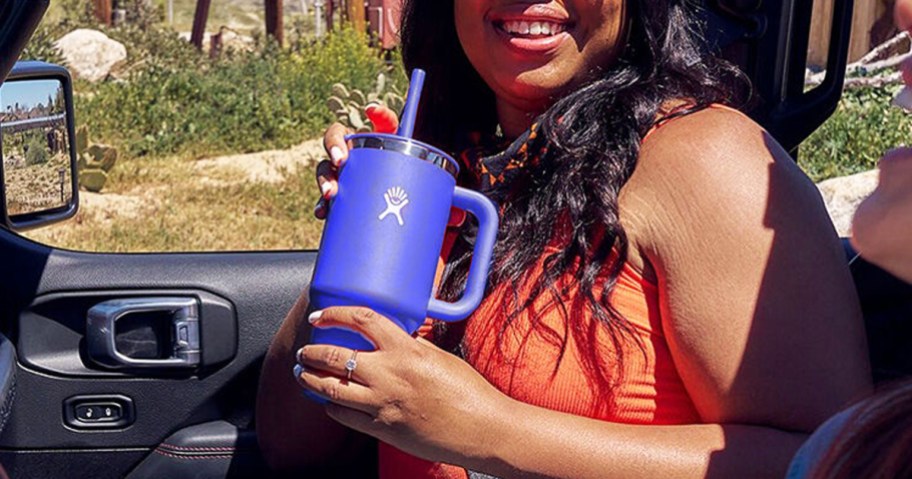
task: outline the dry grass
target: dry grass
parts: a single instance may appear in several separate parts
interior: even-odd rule
[[[7,207],[10,214],[16,214],[58,207],[66,204],[71,197],[72,193],[71,183],[73,179],[66,173],[62,178],[63,189],[61,189],[61,178],[58,171],[68,171],[67,164],[69,157],[65,154],[50,155],[50,159],[45,163],[34,165],[26,165],[24,159],[13,154],[7,155],[4,159],[4,169],[6,176],[7,199],[8,203]]]
[[[75,218],[64,223],[25,233],[33,240],[59,248],[101,252],[152,252],[316,249],[323,226],[311,214],[319,195],[313,177],[314,157],[321,152],[319,141],[311,141],[288,150],[267,152],[205,160],[178,158],[124,161],[118,165],[104,192],[100,194],[81,192],[81,208]]]

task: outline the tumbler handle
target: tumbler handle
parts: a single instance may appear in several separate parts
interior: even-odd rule
[[[499,219],[497,210],[492,202],[486,197],[478,192],[456,186],[453,199],[453,206],[471,213],[478,219],[479,228],[464,292],[461,298],[453,303],[439,300],[432,298],[428,305],[428,316],[449,322],[462,320],[469,316],[479,305],[483,297],[493,254],[494,247],[497,236]]]

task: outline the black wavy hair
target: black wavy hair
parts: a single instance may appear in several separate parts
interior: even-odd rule
[[[671,103],[685,101],[691,111],[716,103],[740,105],[737,92],[746,92],[746,80],[735,67],[707,53],[693,6],[687,0],[629,0],[629,39],[619,58],[579,89],[560,98],[538,119],[548,147],[536,166],[526,168],[522,174],[491,196],[510,198],[501,205],[501,224],[489,288],[505,283],[512,288],[513,301],[503,306],[507,318],[501,333],[539,297],[546,294],[550,305],[557,306],[565,321],[562,331],[546,330],[535,317],[532,322],[541,333],[561,346],[554,368],[555,373],[571,338],[581,347],[590,383],[597,391],[610,392],[624,372],[622,350],[632,337],[631,325],[613,307],[609,299],[628,256],[629,241],[619,219],[618,196],[635,169],[642,140]],[[416,134],[419,139],[453,152],[465,146],[463,140],[470,131],[493,137],[498,124],[493,93],[475,71],[461,48],[454,25],[453,0],[406,0],[401,34],[403,58],[407,69],[422,68],[428,72]],[[470,257],[470,247],[464,247],[449,260],[440,296],[452,298],[461,291]],[[596,327],[606,327],[618,357],[600,358],[592,339]],[[521,286],[544,254],[543,275],[534,279],[530,295],[520,295]],[[443,335],[442,346],[460,354],[460,335],[451,329]],[[569,288],[556,280],[571,273],[580,295],[565,301]],[[461,235],[468,245],[474,239],[471,225]],[[601,295],[593,292],[597,281],[603,281]],[[546,246],[558,246],[558,251],[545,253]],[[586,307],[592,314],[578,314]]]

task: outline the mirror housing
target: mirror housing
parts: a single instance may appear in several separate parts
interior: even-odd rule
[[[36,61],[21,61],[16,63],[0,88],[0,174],[3,183],[0,189],[0,216],[4,225],[11,230],[22,231],[62,221],[75,215],[78,209],[78,181],[75,127],[71,78],[67,70],[62,66]]]

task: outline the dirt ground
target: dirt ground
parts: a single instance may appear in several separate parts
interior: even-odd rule
[[[101,193],[80,192],[80,210],[75,218],[59,224],[28,232],[26,236],[39,242],[67,249],[116,252],[256,250],[263,249],[312,249],[318,244],[322,225],[313,218],[312,211],[319,194],[312,176],[315,163],[324,156],[321,139],[314,139],[288,149],[201,159],[126,160],[118,164],[109,183]]]

